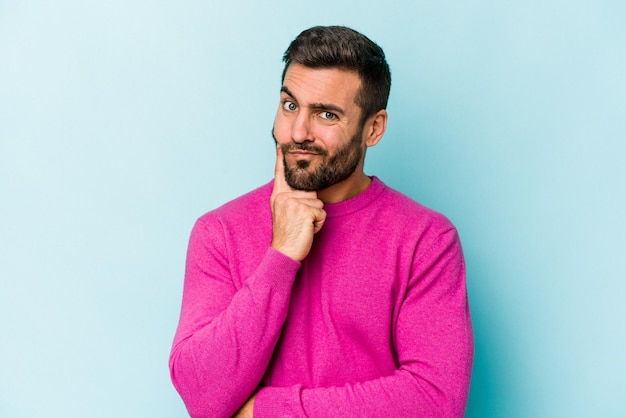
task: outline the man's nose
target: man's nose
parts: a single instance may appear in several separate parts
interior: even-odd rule
[[[302,143],[307,141],[311,141],[310,134],[310,124],[309,115],[305,112],[299,112],[294,121],[292,127],[292,131],[291,135],[292,139],[295,143]]]

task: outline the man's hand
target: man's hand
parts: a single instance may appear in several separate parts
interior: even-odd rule
[[[318,193],[294,190],[285,181],[283,156],[281,148],[277,145],[274,187],[270,201],[272,210],[273,228],[273,237],[271,247],[297,261],[302,261],[308,254],[312,245],[313,237],[322,227],[326,218],[326,213],[323,208],[323,202],[316,197]]]
[[[253,394],[249,400],[237,411],[233,417],[234,418],[252,418],[253,416],[253,409],[254,401],[256,394],[255,392],[254,396]]]

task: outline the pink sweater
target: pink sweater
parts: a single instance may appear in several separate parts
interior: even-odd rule
[[[171,379],[193,417],[230,417],[258,389],[254,410],[254,417],[460,417],[464,413],[470,382],[473,340],[466,290],[463,255],[457,233],[447,218],[422,206],[390,188],[374,177],[369,189],[349,200],[324,206],[329,218],[316,236],[310,254],[301,264],[270,248],[272,229],[269,201],[272,183],[249,193],[201,217],[193,228],[189,245],[181,315],[170,358]]]

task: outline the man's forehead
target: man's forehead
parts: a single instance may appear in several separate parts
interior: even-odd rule
[[[347,70],[340,68],[313,68],[298,64],[292,64],[287,69],[281,90],[297,99],[316,101],[333,101],[344,102],[345,104],[354,103],[361,85],[361,81],[359,76],[356,72]]]

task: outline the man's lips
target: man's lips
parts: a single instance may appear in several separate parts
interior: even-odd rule
[[[303,156],[312,156],[317,155],[319,154],[311,151],[299,150],[293,150],[288,152],[288,154],[289,154],[300,157]]]

